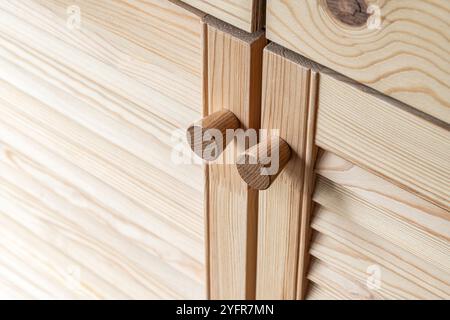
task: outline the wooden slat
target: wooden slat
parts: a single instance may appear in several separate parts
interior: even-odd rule
[[[255,297],[256,260],[256,236],[258,196],[257,191],[250,189],[241,179],[234,164],[216,164],[209,164],[209,209],[210,231],[211,299],[251,299]],[[248,34],[212,18],[207,17],[208,29],[208,104],[210,113],[225,109],[231,110],[239,119],[244,129],[260,127],[260,115],[262,60],[262,53],[266,40],[263,33],[253,34]],[[222,159],[234,159],[237,153],[235,144],[231,143],[225,151]]]
[[[313,198],[316,202],[380,236],[410,252],[421,257],[431,264],[440,268],[449,274],[450,270],[450,247],[448,239],[443,238],[437,235],[431,230],[427,230],[403,217],[395,212],[376,205],[370,200],[360,196],[352,191],[325,178],[319,177],[317,181],[316,190]]]
[[[319,94],[319,105],[318,109],[316,142],[319,146],[354,162],[365,169],[372,171],[385,178],[433,202],[446,210],[450,210],[450,161],[450,135],[449,126],[434,122],[415,113],[408,107],[377,95],[366,88],[358,85],[327,70],[322,69]]]
[[[450,123],[450,21],[450,2],[446,0],[400,0],[396,1],[380,0],[357,0],[362,5],[354,8],[355,13],[362,9],[361,15],[373,26],[377,15],[370,16],[365,13],[369,5],[375,5],[379,10],[381,21],[379,28],[369,28],[366,20],[356,26],[351,21],[339,20],[333,13],[338,8],[344,9],[345,5],[357,1],[333,0],[306,0],[302,1],[292,0],[272,0],[268,2],[267,19],[267,38],[310,58],[357,81],[406,103],[445,122]]]
[[[311,245],[311,254],[317,258],[322,260],[352,277],[366,283],[369,276],[367,272],[369,267],[376,266],[380,271],[380,288],[374,291],[387,298],[396,299],[448,299],[450,295],[450,274],[432,266],[420,257],[416,256],[401,248],[383,239],[377,235],[324,208],[320,207],[317,211],[312,222],[312,227],[319,232]]]
[[[264,10],[265,0],[181,0],[184,2],[202,11],[226,22],[247,32],[254,32],[261,29],[264,23],[264,19],[263,18],[265,14]]]
[[[320,297],[322,299],[327,299],[331,293],[337,300],[367,300],[382,299],[381,296],[369,290],[364,283],[334,268],[333,266],[316,259],[314,259],[311,264],[308,277],[310,281],[327,291],[329,293],[324,297]]]
[[[82,13],[81,29],[67,29],[67,8],[74,2],[61,0],[1,1],[0,11],[0,221],[2,237],[0,271],[0,291],[29,298],[204,298],[204,292],[203,179],[201,166],[175,165],[171,159],[173,144],[171,140],[172,132],[199,118],[202,110],[203,19],[165,0],[135,1],[76,1]]]
[[[306,300],[338,300],[342,298],[339,294],[335,294],[334,292],[315,283],[311,283],[308,290],[306,298]]]
[[[369,172],[336,155],[326,151],[320,158],[315,168],[316,173],[343,187],[359,197],[367,201],[378,208],[389,211],[396,214],[399,218],[419,229],[429,233],[446,242],[450,242],[450,212],[435,205]]]
[[[291,159],[270,188],[260,193],[259,206],[257,286],[257,299],[297,299],[297,284],[299,245],[300,238],[302,245],[302,260],[305,255],[307,237],[300,237],[300,226],[301,220],[306,223],[308,212],[303,212],[309,208],[309,198],[304,200],[304,196],[311,193],[312,171],[314,159],[314,148],[312,137],[314,131],[315,97],[318,82],[317,75],[308,61],[302,60],[298,55],[291,55],[278,46],[271,44],[264,51],[262,120],[262,129],[279,129],[278,135],[290,145],[292,153]],[[303,276],[298,287],[303,287]],[[306,265],[302,265],[300,270],[304,269]]]

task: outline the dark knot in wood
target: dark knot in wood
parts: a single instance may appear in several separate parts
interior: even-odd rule
[[[326,0],[327,5],[329,10],[333,15],[337,19],[342,22],[350,26],[355,27],[363,26],[367,21],[370,15],[367,12],[367,5],[365,0]]]

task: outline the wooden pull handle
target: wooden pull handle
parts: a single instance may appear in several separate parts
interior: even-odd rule
[[[237,170],[244,181],[251,187],[258,190],[267,190],[288,162],[291,156],[291,150],[288,144],[282,139],[276,136],[272,136],[247,150],[246,152],[238,157],[237,164]]]
[[[214,113],[189,126],[186,133],[188,142],[192,150],[201,158],[208,161],[216,160],[224,150],[228,142],[226,136],[226,132],[228,129],[237,130],[240,126],[240,121],[230,110],[223,110]]]

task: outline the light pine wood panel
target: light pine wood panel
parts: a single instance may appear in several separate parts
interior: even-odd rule
[[[315,169],[317,174],[328,179],[350,191],[358,197],[367,201],[378,208],[393,212],[401,219],[416,227],[437,237],[443,241],[450,242],[450,212],[435,205],[373,174],[330,152],[326,152],[321,155]]]
[[[336,293],[315,283],[310,283],[309,288],[307,293],[306,300],[334,300],[345,299],[343,296],[338,293]]]
[[[323,289],[319,292],[313,293],[313,299],[324,300],[329,299],[331,294],[336,300],[369,300],[382,299],[382,297],[369,291],[369,290],[364,283],[338,270],[331,265],[317,259],[313,259],[308,276],[308,279],[313,283],[312,287],[317,286]],[[324,293],[326,294],[323,296],[317,296]],[[308,294],[307,299],[311,299]]]
[[[247,32],[255,32],[263,27],[263,16],[265,15],[264,8],[265,1],[261,0],[181,0],[184,2],[200,10],[226,22]]]
[[[236,145],[233,141],[217,161],[209,165],[208,212],[209,219],[211,298],[216,299],[254,299],[255,295],[256,261],[256,238],[258,194],[256,190],[250,189],[242,180],[235,166],[234,161],[239,151]],[[208,100],[209,114],[225,109],[232,111],[240,121],[243,129],[260,128],[260,118],[262,50],[267,43],[263,33],[259,33],[251,35],[211,18],[207,18],[208,28]]]
[[[330,152],[322,152],[316,165],[317,182],[313,198],[318,204],[310,226],[316,231],[311,243],[310,253],[320,265],[312,265],[307,277],[314,282],[307,295],[311,299],[329,299],[334,288],[324,287],[330,274],[330,268],[339,273],[334,279],[342,279],[334,282],[341,294],[356,298],[385,299],[448,299],[450,295],[450,271],[448,267],[450,260],[450,212],[433,204],[402,188],[369,172]],[[378,268],[381,282],[380,288],[371,288],[366,284],[370,277],[369,269]],[[363,297],[357,288],[364,288]]]
[[[370,200],[364,199],[350,190],[327,179],[319,177],[316,183],[316,190],[313,198],[316,202],[338,214],[365,228],[410,252],[420,256],[430,264],[439,268],[448,273],[449,273],[450,245],[448,240],[438,236],[431,230],[425,230],[398,215],[396,212],[373,204]]]
[[[0,7],[0,214],[2,233],[0,276],[0,284],[7,297],[48,298],[205,298],[203,191],[203,173],[200,165],[175,165],[171,160],[173,142],[170,137],[175,129],[184,127],[202,114],[203,50],[203,25],[200,17],[166,1],[77,1],[81,11],[81,29],[68,29],[66,8],[74,3],[67,1],[39,0],[33,1],[1,2]]]
[[[354,162],[365,169],[370,170],[404,188],[440,206],[447,211],[450,207],[450,161],[450,135],[449,126],[441,123],[435,122],[414,112],[412,108],[380,96],[365,87],[355,84],[350,80],[335,74],[328,70],[322,69],[320,84],[316,139],[317,145]]]
[[[400,247],[396,246],[373,233],[324,208],[320,207],[317,211],[312,222],[312,227],[319,232],[311,245],[311,254],[317,258],[331,265],[352,277],[364,283],[369,279],[368,268],[375,266],[379,268],[381,284],[379,289],[371,290],[386,298],[393,299],[448,299],[450,295],[450,274],[432,266],[420,257],[412,254]]]
[[[300,222],[308,223],[307,213],[310,198],[306,195],[311,194],[312,182],[312,170],[314,163],[315,150],[313,141],[316,94],[318,80],[316,72],[309,62],[296,55],[292,55],[279,46],[271,44],[264,51],[262,118],[261,128],[271,130],[285,140],[291,148],[291,159],[269,189],[259,193],[257,291],[257,299],[297,299],[297,283],[299,250],[302,257],[301,273],[305,268],[303,257],[306,256],[306,237],[300,237]],[[299,246],[300,239],[302,244],[300,250]],[[304,281],[298,284],[302,287]]]
[[[317,179],[317,187],[314,196],[314,201],[345,217],[367,229],[379,235],[393,243],[417,255],[419,255],[429,263],[440,268],[448,273],[450,270],[449,257],[450,247],[448,237],[439,236],[435,232],[409,220],[395,211],[375,204],[369,199],[364,198],[343,186],[321,177]],[[443,221],[448,220],[448,214]]]
[[[364,16],[370,25],[376,23],[376,14],[371,16],[365,14],[369,5],[378,5],[381,21],[380,28],[369,28],[365,21],[357,26],[338,20],[328,4],[332,4],[344,11],[346,1],[340,0],[272,0],[268,2],[267,19],[267,38],[310,58],[355,80],[406,103],[445,122],[450,123],[450,2],[446,0],[398,0],[394,1],[382,0],[363,0],[357,2],[367,5],[353,8],[354,13]]]

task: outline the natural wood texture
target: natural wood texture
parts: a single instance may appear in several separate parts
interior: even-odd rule
[[[265,190],[269,188],[288,162],[291,156],[291,151],[289,145],[284,140],[277,136],[273,136],[266,138],[256,145],[245,151],[245,153],[238,157],[236,166],[241,178],[252,188],[258,190]],[[272,168],[272,173],[269,169]]]
[[[450,295],[450,212],[435,205],[329,152],[324,152],[316,166],[317,179],[314,200],[321,206],[317,208],[311,225],[318,232],[312,241],[311,254],[348,277],[364,284],[368,277],[367,268],[374,265],[378,266],[381,272],[381,287],[376,290],[377,295],[389,299],[448,299]],[[317,285],[323,286],[320,280],[316,278]]]
[[[310,289],[307,298],[318,299],[340,298],[373,299],[450,299],[450,212],[435,205],[329,152],[325,152],[320,157],[316,167],[318,177],[314,199],[319,205],[310,226],[317,232],[312,241],[310,252],[317,260],[308,273],[308,278],[315,283]],[[375,266],[379,270],[380,280],[380,288],[370,288],[367,284],[370,275],[367,270]]]
[[[218,160],[229,160],[230,164],[210,163],[209,168],[209,212],[211,283],[211,298],[216,299],[253,299],[255,295],[256,261],[256,235],[258,194],[256,190],[251,190],[240,177],[235,167],[234,160],[238,151],[236,144],[232,142]],[[262,51],[266,43],[265,35],[261,33],[251,35],[208,17],[208,104],[210,113],[226,109],[232,111],[240,121],[243,129],[260,128],[260,115],[262,60]]]
[[[376,293],[372,293],[365,285],[363,282],[352,277],[333,267],[333,265],[325,263],[320,260],[314,259],[311,264],[308,279],[313,282],[313,287],[318,286],[322,288],[322,292],[316,293],[314,299],[324,300],[325,299],[330,299],[331,296],[338,300],[365,300],[382,299],[382,296]],[[310,299],[309,294],[306,299]]]
[[[265,0],[181,0],[184,2],[200,10],[243,30],[249,32],[254,32],[261,29],[264,25],[265,7]]]
[[[175,165],[171,160],[173,144],[171,137],[174,130],[184,128],[191,122],[201,117],[202,95],[203,25],[200,17],[184,10],[165,0],[135,1],[75,1],[82,11],[81,29],[67,29],[67,8],[75,3],[67,0],[0,1],[0,234],[0,290],[2,298],[205,298],[204,265],[203,180],[201,167],[196,165]]]
[[[445,122],[450,123],[450,20],[450,2],[446,0],[410,0],[406,1],[370,0],[270,0],[267,5],[267,38],[312,59],[357,81],[408,104]],[[375,8],[368,19],[368,23],[363,23],[364,19],[352,22],[342,17],[355,19],[358,12],[363,10],[360,5],[363,1],[368,8]],[[350,2],[358,2],[358,6],[345,6]],[[380,24],[378,29],[377,8],[379,8]],[[335,18],[339,10],[347,13]]]
[[[299,251],[297,285],[297,299],[304,300],[305,298],[308,286],[307,273],[309,266],[309,248],[311,235],[310,220],[314,207],[312,199],[316,177],[314,171],[318,149],[315,143],[315,131],[318,101],[317,103],[320,75],[316,72],[312,72],[310,83],[309,107],[306,132],[306,148],[304,156],[305,173],[303,183],[300,226],[299,245]]]
[[[315,79],[316,73],[311,64],[297,55],[292,55],[277,45],[271,44],[264,50],[263,87],[262,120],[262,129],[277,130],[277,135],[286,141],[291,148],[292,156],[289,162],[269,189],[259,193],[258,256],[257,283],[257,299],[295,299],[297,295],[297,281],[301,215],[309,213],[302,212],[305,180],[306,175],[310,178],[310,173],[304,172],[312,169],[313,149],[311,145],[312,138],[308,138],[307,134],[312,134],[315,105],[315,96],[317,88]],[[304,159],[309,159],[307,168]]]
[[[326,0],[326,5],[331,14],[337,19],[341,22],[346,24],[352,27],[358,27],[366,24],[370,16],[367,11],[368,7],[366,1],[367,0]]]
[[[367,292],[372,292],[371,296],[389,299],[448,299],[450,295],[450,274],[434,267],[419,257],[383,239],[374,233],[326,209],[320,207],[317,211],[312,222],[312,227],[320,232],[314,239],[311,249],[311,254],[322,261],[363,284]],[[371,290],[367,287],[366,282],[369,276],[367,271],[370,266],[377,266],[380,270],[380,276],[381,284],[379,289]]]
[[[447,126],[440,123],[436,123],[413,112],[412,108],[396,103],[389,99],[385,99],[346,79],[322,69],[319,94],[319,100],[316,141],[317,145],[354,162],[360,166],[396,183],[400,186],[423,197],[447,210],[450,208],[450,139],[450,131]]]
[[[429,263],[442,269],[447,272],[450,272],[450,251],[449,240],[435,234],[434,230],[428,230],[416,224],[413,224],[397,213],[381,206],[374,205],[371,200],[361,196],[342,186],[328,180],[320,177],[316,184],[316,191],[314,195],[314,201],[345,217],[367,229],[379,235],[393,243],[417,255],[419,255]],[[448,224],[448,217],[443,217],[442,220]]]
[[[326,152],[321,156],[319,161],[316,166],[316,173],[338,185],[344,187],[358,197],[367,201],[378,208],[392,212],[396,214],[398,218],[408,222],[418,228],[436,236],[446,242],[450,241],[450,212],[435,205],[369,172],[330,152]]]
[[[315,283],[311,283],[309,286],[308,292],[307,293],[306,300],[345,300],[345,297],[339,292],[334,292],[334,291],[327,288],[319,285]]]
[[[206,116],[204,118],[188,127],[186,134],[188,143],[193,151],[201,158],[208,161],[216,160],[222,153],[230,141],[227,138],[227,130],[235,130],[240,127],[240,123],[236,116],[229,110],[222,110]]]

